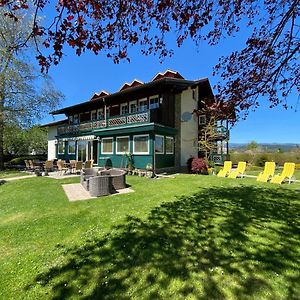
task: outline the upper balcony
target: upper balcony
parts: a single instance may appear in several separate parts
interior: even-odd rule
[[[150,111],[144,111],[146,112],[141,112],[121,115],[117,116],[109,117],[106,119],[81,122],[80,124],[71,124],[58,126],[57,131],[57,135],[72,135],[87,132],[92,132],[100,129],[119,127],[127,127],[139,124],[145,124],[150,123]]]

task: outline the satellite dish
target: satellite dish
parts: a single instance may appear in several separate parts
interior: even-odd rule
[[[190,121],[192,118],[192,113],[188,112],[183,112],[181,116],[181,121],[186,122]]]

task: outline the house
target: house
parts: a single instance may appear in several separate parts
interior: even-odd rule
[[[123,84],[118,92],[110,94],[106,90],[94,94],[89,101],[57,110],[52,112],[53,115],[65,114],[66,119],[56,122],[47,124],[49,129],[48,140],[48,159],[85,160],[93,159],[95,166],[104,166],[109,164],[115,167],[126,167],[128,163],[129,153],[136,168],[143,169],[151,166],[155,171],[172,170],[179,170],[186,165],[188,158],[199,155],[198,141],[200,129],[205,123],[205,118],[194,113],[204,101],[214,101],[214,97],[208,78],[197,80],[186,80],[180,73],[170,70],[164,72],[156,74],[150,82],[144,83],[136,79],[131,82]],[[216,148],[216,154],[223,155],[227,148],[222,145]],[[228,134],[223,132],[218,140],[222,142],[228,142]]]

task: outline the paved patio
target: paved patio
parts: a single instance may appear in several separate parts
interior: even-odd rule
[[[79,183],[75,183],[77,184],[63,184],[62,186],[70,202],[77,201],[93,199],[96,199],[96,197],[91,197],[88,191],[85,190],[83,186]],[[132,192],[134,192],[135,191],[129,188],[124,188],[126,189],[122,189],[115,191],[117,192],[109,196],[112,196],[120,194],[124,194]]]

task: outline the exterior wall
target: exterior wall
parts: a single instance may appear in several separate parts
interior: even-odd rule
[[[181,94],[181,116],[185,113],[191,113],[191,116],[189,120],[183,120],[181,117],[180,137],[180,143],[181,155],[180,159],[182,167],[185,167],[188,159],[192,156],[197,157],[198,153],[198,118],[196,114],[192,114],[193,111],[198,108],[198,103],[197,99],[193,99],[193,90],[191,88],[184,90]],[[197,95],[197,90],[194,94]]]
[[[52,127],[48,127],[48,154],[47,158],[48,160],[52,160],[57,158],[56,153],[56,142],[55,144],[57,132],[57,127],[55,126],[50,126]]]

